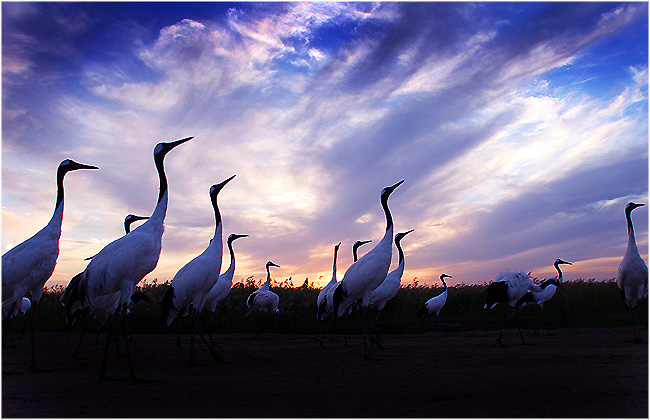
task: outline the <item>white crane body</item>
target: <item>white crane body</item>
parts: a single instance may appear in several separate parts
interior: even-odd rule
[[[173,292],[171,307],[169,301],[164,301],[161,309],[163,313],[167,312],[167,326],[171,325],[173,320],[185,313],[191,305],[197,318],[204,305],[205,299],[210,290],[218,282],[222,261],[223,247],[222,238],[223,224],[217,201],[218,194],[227,183],[235,177],[233,176],[218,184],[214,184],[210,189],[210,198],[215,216],[215,232],[213,237],[206,249],[180,269],[173,278],[170,288]]]
[[[94,166],[82,164],[66,159],[59,164],[57,171],[57,199],[54,212],[48,224],[35,234],[8,251],[2,257],[2,297],[3,305],[18,306],[22,303],[22,299],[29,290],[32,294],[32,300],[36,303],[41,299],[43,287],[54,271],[59,253],[59,241],[61,234],[64,206],[64,190],[63,181],[67,172],[82,169],[99,169]]]
[[[625,254],[620,264],[616,279],[617,284],[623,295],[626,306],[630,308],[636,308],[640,299],[648,297],[648,269],[646,264],[640,254],[636,243],[631,216],[632,210],[644,204],[629,203],[626,207],[626,216],[628,227],[628,242]]]
[[[429,314],[433,314],[437,317],[442,309],[446,303],[447,298],[448,294],[448,288],[444,278],[450,276],[443,273],[440,277],[440,279],[443,283],[445,289],[440,294],[426,301],[424,304],[425,311]]]
[[[362,299],[362,306],[367,307],[372,291],[378,287],[384,280],[389,270],[392,256],[393,220],[388,205],[388,199],[390,195],[403,181],[403,180],[394,185],[383,188],[381,196],[381,203],[386,219],[386,231],[379,243],[367,253],[351,265],[344,274],[344,278],[337,287],[334,293],[334,309],[339,317],[343,315],[348,307],[357,300]]]
[[[264,284],[258,289],[249,295],[246,302],[246,308],[244,316],[247,317],[252,311],[269,312],[278,313],[279,299],[278,295],[270,291],[270,284],[271,280],[270,271],[271,266],[279,267],[280,266],[270,261],[266,263],[267,278]]]

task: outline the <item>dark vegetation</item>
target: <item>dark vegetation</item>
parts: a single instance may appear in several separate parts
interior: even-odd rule
[[[631,313],[624,307],[615,281],[576,280],[563,283],[564,290],[558,290],[553,299],[545,304],[546,320],[550,328],[615,327],[631,325]],[[483,296],[488,283],[480,285],[458,285],[450,288],[447,302],[438,319],[439,331],[462,331],[500,329],[504,306],[500,305],[491,310],[483,309]],[[294,334],[313,334],[324,331],[324,326],[316,320],[316,299],[320,290],[307,280],[300,286],[295,286],[291,278],[279,282],[273,281],[271,289],[280,297],[279,315],[271,332]],[[385,305],[379,323],[382,332],[396,334],[435,331],[435,323],[433,317],[418,319],[418,311],[425,301],[442,292],[442,287],[419,285],[416,278],[411,284],[403,285],[396,296]],[[247,296],[261,285],[262,280],[256,280],[251,276],[234,284],[229,296],[218,305],[214,315],[215,332],[220,334],[250,332],[257,319],[251,314],[246,328],[243,315]],[[150,302],[142,302],[130,310],[130,328],[133,333],[173,334],[179,330],[176,326],[167,327],[160,321],[160,303],[169,283],[154,282],[143,282],[137,289],[149,296]],[[46,288],[38,308],[36,326],[41,331],[65,331],[62,309],[59,300],[63,287]],[[540,308],[527,306],[518,313],[522,328],[542,327]],[[642,322],[647,325],[647,301],[643,301],[641,316]],[[180,328],[183,333],[189,332],[190,322],[184,318]],[[350,332],[357,333],[358,321],[350,322]],[[372,308],[368,310],[368,318],[374,320],[377,310]],[[73,330],[81,330],[86,318],[74,325]],[[23,324],[28,327],[27,319],[22,319]],[[207,320],[209,315],[203,313],[203,319]]]

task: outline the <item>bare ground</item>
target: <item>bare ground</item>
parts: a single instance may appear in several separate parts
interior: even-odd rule
[[[219,336],[221,363],[214,362],[201,342],[196,347],[198,367],[187,367],[189,349],[176,349],[174,335],[136,335],[131,346],[139,377],[159,380],[155,383],[134,385],[127,381],[99,382],[96,376],[103,352],[94,350],[95,337],[87,337],[81,351],[82,361],[70,357],[79,335],[71,333],[37,333],[37,355],[41,366],[56,369],[47,373],[31,373],[25,370],[29,362],[29,342],[28,338],[16,340],[16,348],[2,350],[3,371],[21,372],[14,375],[2,375],[2,417],[140,417],[483,417],[648,417],[648,346],[625,342],[631,338],[632,328],[555,329],[552,336],[535,336],[532,331],[524,331],[530,345],[521,345],[516,331],[507,329],[504,334],[505,349],[493,346],[499,331],[482,331],[384,336],[385,350],[371,349],[371,355],[381,360],[363,361],[361,336],[350,336],[351,347],[343,347],[343,341],[325,341],[326,347],[320,347],[310,336],[271,334],[271,340],[257,340],[248,334],[231,334]],[[125,359],[117,357],[113,348],[109,357],[108,374],[124,378],[128,376]]]

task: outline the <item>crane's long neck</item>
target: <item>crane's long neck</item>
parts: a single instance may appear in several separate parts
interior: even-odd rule
[[[446,292],[448,288],[448,287],[444,279],[445,278],[441,278],[441,280],[444,286],[444,291],[442,292]]]
[[[353,247],[353,259],[355,263],[358,259],[357,251],[359,246],[359,244],[355,244]]]
[[[270,286],[271,278],[270,274],[270,270],[268,266],[266,267],[267,275],[267,279],[260,289],[261,290],[269,290]]]
[[[218,239],[221,243],[222,233],[222,220],[220,212],[218,206],[217,201],[217,197],[216,193],[212,199],[212,203],[215,215],[215,233],[213,241]],[[230,247],[230,242],[229,245]],[[232,247],[231,250],[232,252]]]
[[[387,226],[386,227],[386,231],[393,228],[393,221],[392,216],[388,207],[388,196],[386,195],[381,197],[381,203],[385,214]],[[391,232],[391,236],[392,238],[392,234]]]
[[[159,177],[159,194],[157,204],[151,217],[145,224],[155,223],[156,224],[162,224],[165,218],[168,204],[168,185],[163,163],[164,155],[156,155],[154,158]]]
[[[53,232],[58,232],[59,237],[60,236],[63,217],[64,203],[64,185],[63,183],[65,175],[68,172],[61,168],[59,168],[57,172],[57,198],[55,208],[51,219],[48,223],[46,229]]]
[[[333,268],[332,281],[336,281],[337,264],[337,260],[338,248],[335,248],[334,252],[333,263]]]
[[[636,244],[634,232],[633,223],[631,217],[631,213],[632,209],[628,209],[630,210],[626,210],[626,215],[628,231],[628,250],[637,249],[638,249]]]
[[[227,245],[229,250],[230,258],[230,263],[229,267],[226,271],[226,273],[234,273],[235,267],[235,256],[234,251],[232,245],[233,240],[228,240]]]
[[[554,265],[558,273],[558,281],[562,281],[563,277],[563,274],[559,266],[559,264],[557,261]]]

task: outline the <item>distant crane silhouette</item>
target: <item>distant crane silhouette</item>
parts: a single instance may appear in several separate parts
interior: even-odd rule
[[[244,315],[245,319],[254,311],[262,312],[266,313],[270,312],[274,318],[278,315],[278,311],[279,299],[278,295],[270,291],[270,284],[271,280],[270,271],[271,266],[280,268],[280,266],[270,261],[266,263],[267,278],[265,283],[258,289],[249,295],[246,302],[246,307]],[[254,337],[259,338],[257,329]],[[270,323],[267,332],[267,337],[269,337],[268,333],[270,328]]]
[[[168,184],[164,169],[164,159],[168,152],[193,138],[189,137],[178,141],[157,143],[154,149],[154,161],[159,177],[159,193],[157,203],[153,212],[149,219],[134,230],[106,245],[90,262],[83,273],[81,281],[93,315],[98,322],[103,325],[108,323],[107,340],[101,367],[99,373],[100,379],[110,379],[106,374],[107,355],[115,315],[120,311],[124,335],[131,382],[146,382],[136,376],[127,339],[127,311],[134,288],[142,279],[156,267],[160,256],[165,219],[168,203]]]
[[[42,294],[44,285],[51,276],[55,268],[59,252],[59,243],[63,218],[64,202],[64,177],[69,172],[84,169],[97,169],[99,167],[78,163],[70,159],[65,159],[59,165],[57,171],[57,198],[54,212],[48,224],[33,236],[6,252],[2,257],[2,305],[8,307],[7,314],[14,313],[15,307],[22,304],[22,299],[29,290],[32,296],[32,313],[30,322],[31,330],[31,362],[29,368],[32,372],[44,371],[36,366],[34,338],[35,320],[36,311]]]
[[[571,265],[573,264],[561,259],[557,259],[554,264],[554,266],[558,273],[557,277],[545,279],[540,285],[542,290],[538,292],[529,291],[516,303],[516,307],[520,308],[529,305],[536,305],[540,307],[542,314],[542,319],[543,323],[546,327],[548,336],[551,334],[546,323],[544,308],[544,303],[550,300],[554,295],[558,287],[561,287],[561,283],[563,280],[563,274],[559,266],[560,264]]]
[[[438,325],[438,317],[440,312],[444,306],[446,302],[448,294],[448,287],[444,279],[447,278],[451,278],[453,277],[444,273],[440,275],[440,279],[444,286],[444,290],[438,295],[426,301],[421,308],[418,314],[420,317],[433,314],[435,315],[435,325],[437,331]]]
[[[161,303],[161,314],[169,327],[175,318],[180,318],[188,310],[192,316],[192,328],[189,363],[194,365],[194,347],[195,335],[198,334],[208,347],[213,357],[218,359],[198,328],[199,317],[208,293],[217,282],[221,268],[223,247],[222,238],[223,224],[217,201],[218,195],[225,185],[233,179],[234,175],[220,183],[212,185],[209,196],[212,204],[215,216],[215,233],[207,248],[201,254],[190,261],[176,273]]]
[[[634,319],[633,323],[634,327],[634,343],[642,343],[639,313],[639,303],[641,299],[647,298],[648,294],[648,271],[647,266],[640,254],[636,243],[631,215],[632,211],[637,208],[646,205],[629,202],[625,209],[625,213],[627,222],[628,238],[628,242],[626,252],[619,266],[616,281],[622,297],[625,306],[632,310]]]
[[[338,317],[343,315],[348,307],[358,299],[362,299],[362,315],[360,316],[363,326],[364,350],[364,359],[368,359],[366,337],[368,330],[368,325],[366,317],[366,310],[371,292],[382,283],[386,276],[391,263],[393,234],[393,220],[388,205],[388,198],[395,189],[404,182],[403,180],[382,190],[380,201],[386,217],[386,231],[380,242],[372,249],[348,268],[343,279],[334,291],[333,308]]]
[[[486,291],[485,298],[485,308],[490,309],[500,303],[508,304],[503,314],[502,325],[496,345],[504,346],[502,342],[502,335],[508,308],[512,310],[513,317],[521,338],[523,344],[527,344],[524,338],[518,323],[516,315],[516,304],[527,292],[532,291],[539,292],[542,290],[540,286],[533,283],[529,275],[523,272],[504,271],[498,274],[493,282],[491,282]]]

